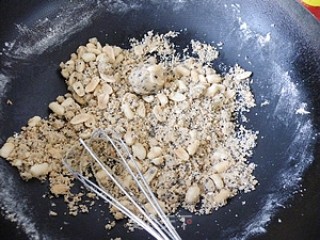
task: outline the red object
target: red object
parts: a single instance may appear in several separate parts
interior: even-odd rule
[[[302,1],[303,5],[319,20],[320,20],[320,7],[317,6],[313,6],[309,5]]]

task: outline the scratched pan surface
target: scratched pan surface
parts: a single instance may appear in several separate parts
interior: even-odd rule
[[[237,63],[254,73],[252,87],[258,105],[247,116],[249,120],[247,126],[260,132],[257,146],[251,160],[257,164],[255,174],[260,183],[254,192],[238,195],[226,206],[208,216],[190,216],[186,211],[186,228],[177,228],[183,239],[320,239],[320,216],[320,166],[318,137],[320,105],[319,93],[320,87],[320,24],[296,2],[290,0],[268,1],[242,1],[238,0],[224,1],[85,1],[0,1],[0,45],[2,49],[0,82],[1,98],[0,130],[1,144],[9,136],[16,132],[34,115],[48,116],[47,104],[66,91],[64,83],[58,72],[58,64],[68,59],[69,54],[91,37],[96,36],[102,41],[128,48],[128,37],[141,37],[147,30],[163,33],[170,30],[183,31],[174,42],[183,47],[192,39],[208,42],[224,42],[219,59],[214,64],[220,71]],[[97,206],[91,213],[73,218],[63,214],[65,208],[61,199],[50,200],[41,196],[49,191],[47,184],[34,181],[27,183],[20,180],[16,170],[0,158],[0,204],[2,211],[0,221],[0,239],[108,239],[119,236],[123,239],[144,239],[148,237],[142,230],[129,233],[120,226],[108,233],[104,228],[105,220],[110,218],[105,206]],[[17,224],[4,219],[5,210],[16,218]],[[57,211],[60,217],[54,218],[47,216],[50,209]],[[13,102],[12,106],[6,104],[8,98]],[[173,218],[175,226],[182,225]],[[52,202],[57,203],[55,207],[50,206]]]

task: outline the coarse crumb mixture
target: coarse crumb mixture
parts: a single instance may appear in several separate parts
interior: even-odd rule
[[[236,65],[223,76],[216,72],[210,63],[218,57],[218,51],[211,46],[192,40],[190,46],[191,51],[185,50],[182,54],[177,53],[171,39],[178,35],[174,32],[163,34],[155,34],[150,30],[141,41],[130,39],[131,49],[125,49],[109,45],[102,46],[96,38],[91,38],[85,46],[80,46],[67,62],[60,64],[62,76],[67,80],[68,92],[63,96],[59,96],[48,106],[52,111],[47,120],[36,116],[31,118],[19,134],[9,138],[1,149],[0,154],[19,170],[22,178],[26,180],[37,178],[41,180],[49,180],[51,193],[56,196],[63,195],[69,206],[70,215],[88,211],[88,206],[80,203],[84,193],[71,193],[74,179],[63,165],[62,160],[68,150],[78,143],[79,138],[88,139],[95,128],[111,129],[120,134],[132,152],[151,187],[166,212],[173,213],[180,206],[198,214],[207,214],[223,205],[240,191],[248,192],[254,189],[257,181],[252,174],[256,165],[247,162],[255,145],[257,133],[242,126],[235,120],[244,112],[255,106],[254,98],[249,86],[251,73]],[[125,201],[117,188],[97,169],[91,169],[97,181],[126,205]],[[133,182],[122,167],[114,163],[113,169],[122,181],[129,186]],[[111,211],[117,220],[123,218],[123,214],[111,207]],[[90,164],[81,166],[84,173],[89,173]],[[87,196],[94,199],[95,195],[89,192]],[[105,226],[112,229],[112,223]],[[105,149],[101,148],[100,156]],[[51,211],[52,216],[57,215]]]

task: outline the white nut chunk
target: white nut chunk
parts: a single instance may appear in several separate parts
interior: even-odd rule
[[[222,189],[218,194],[214,196],[213,200],[216,204],[221,205],[225,204],[227,199],[231,196],[231,194],[230,190],[226,189]]]
[[[83,123],[91,119],[92,117],[92,115],[86,113],[83,113],[79,114],[72,118],[70,122],[72,125],[76,125],[82,123]]]
[[[183,93],[188,91],[189,90],[186,83],[184,82],[186,81],[181,80],[177,80],[175,81],[177,85],[180,92]]]
[[[191,80],[194,82],[198,82],[199,80],[199,73],[195,70],[191,70]]]
[[[154,101],[154,96],[152,95],[146,95],[142,96],[142,98],[145,102],[150,103]]]
[[[177,157],[178,158],[182,160],[188,161],[187,160],[189,159],[189,155],[187,151],[181,147],[179,147],[174,151]]]
[[[101,92],[105,94],[109,95],[113,93],[113,89],[112,88],[109,84],[105,83],[103,83],[101,87]]]
[[[93,77],[89,83],[85,88],[85,92],[88,93],[93,92],[96,88],[98,85],[100,81],[100,78],[96,76],[97,77]]]
[[[100,76],[102,80],[109,83],[113,83],[116,82],[116,78],[115,80],[114,76],[108,75],[102,72],[99,72]]]
[[[190,95],[194,98],[199,98],[203,95],[204,95],[205,92],[207,88],[207,84],[201,83],[198,84],[194,86],[194,87],[190,89]]]
[[[163,115],[163,111],[161,107],[157,105],[153,108],[152,112],[155,116],[158,121],[160,122],[164,122],[166,119],[166,117],[164,113]]]
[[[142,100],[141,102],[140,100],[139,105],[136,111],[136,112],[140,117],[144,118],[146,115],[146,109],[144,104]]]
[[[213,181],[217,189],[222,189],[224,187],[224,183],[221,177],[219,176],[221,175],[215,174],[211,175],[210,177]]]
[[[8,142],[4,144],[0,150],[0,156],[3,158],[8,158],[14,149],[15,145],[13,143],[9,142]]]
[[[165,81],[163,74],[163,69],[161,65],[151,65],[145,64],[147,65],[139,66],[133,69],[129,76],[129,82],[135,93],[143,95],[154,94],[158,92],[159,90],[163,88]]]
[[[40,163],[42,164],[37,164],[33,165],[30,169],[30,173],[31,173],[33,177],[37,177],[47,175],[49,170],[49,166],[48,163]]]
[[[105,94],[101,94],[97,97],[98,103],[98,109],[102,110],[107,108],[110,96],[109,98],[109,94],[103,93]]]
[[[134,117],[134,113],[131,109],[128,103],[124,103],[122,106],[122,110],[125,116],[128,120],[132,120]]]
[[[150,161],[155,165],[158,166],[162,164],[163,164],[164,160],[164,157],[160,156],[161,157],[154,158]]]
[[[176,102],[180,102],[186,100],[186,96],[184,94],[177,92],[170,94],[169,98],[174,101]]]
[[[199,134],[197,130],[193,129],[195,130],[191,130],[189,133],[192,141],[193,140],[197,140]]]
[[[193,184],[187,191],[185,198],[185,202],[188,204],[195,204],[199,202],[200,198],[200,189],[198,185],[197,184]]]
[[[208,82],[211,83],[220,83],[222,81],[222,77],[220,75],[216,74],[211,74],[206,76]]]
[[[245,71],[241,73],[236,75],[236,79],[239,80],[243,80],[249,78],[252,74],[252,72],[250,71]]]
[[[56,114],[61,116],[63,115],[65,111],[64,107],[59,104],[60,103],[55,102],[51,102],[49,105],[49,109],[50,109]]]
[[[84,61],[80,60],[77,60],[76,63],[76,71],[82,73],[83,72],[85,68],[85,64]]]
[[[206,96],[207,96],[211,97],[216,95],[217,94],[221,92],[224,92],[225,90],[225,86],[221,84],[218,84],[214,83],[207,89]]]
[[[147,154],[146,155],[146,150],[142,144],[140,143],[135,143],[132,147],[133,156],[137,157],[139,160],[143,160],[145,159]]]
[[[37,126],[40,122],[41,121],[41,117],[37,116],[35,116],[31,118],[28,120],[28,126],[33,127]]]
[[[162,152],[162,148],[157,146],[151,148],[150,149],[147,156],[149,159],[157,158],[157,157],[161,156]]]
[[[232,164],[228,161],[222,161],[218,163],[213,166],[213,170],[218,173],[222,173],[225,172],[230,166]]]
[[[190,156],[194,155],[198,149],[200,145],[200,141],[198,140],[194,140],[187,148],[187,150]]]
[[[96,55],[93,53],[87,52],[89,53],[84,53],[82,56],[83,61],[86,62],[91,62],[95,60],[96,60]]]
[[[126,144],[130,146],[134,144],[136,140],[136,138],[133,132],[131,131],[127,131],[124,136],[124,140],[126,143]]]
[[[157,98],[158,98],[161,105],[161,106],[165,106],[168,102],[168,98],[165,94],[161,93],[159,94],[157,94]]]
[[[113,47],[109,45],[105,45],[107,46],[104,46],[102,50],[103,50],[103,52],[107,54],[108,58],[111,63],[115,62],[115,52]]]
[[[74,83],[73,82],[72,87],[74,91],[79,97],[83,97],[85,95],[85,91],[83,86],[81,82],[80,83],[79,81]]]
[[[89,128],[94,128],[96,123],[95,117],[92,115],[90,115],[90,116],[84,123],[85,126]]]

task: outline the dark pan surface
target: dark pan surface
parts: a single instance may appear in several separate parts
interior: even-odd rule
[[[184,239],[320,239],[320,158],[320,148],[318,139],[320,103],[320,24],[296,2],[291,0],[267,1],[262,0],[200,1],[67,1],[13,1],[0,1],[0,44],[2,51],[0,58],[0,133],[1,145],[6,138],[19,130],[33,115],[48,116],[48,103],[66,91],[63,79],[59,76],[58,66],[61,61],[67,60],[80,44],[85,44],[88,38],[95,36],[102,42],[128,47],[128,37],[140,38],[148,30],[164,33],[170,30],[183,31],[174,42],[183,47],[192,39],[216,44],[220,41],[224,43],[219,60],[215,64],[220,71],[237,63],[254,73],[253,91],[258,105],[247,116],[249,120],[248,126],[260,132],[257,147],[251,160],[258,164],[255,174],[260,183],[256,191],[236,196],[229,204],[210,215],[200,217],[184,212],[189,220],[185,230],[180,227],[178,231]],[[110,218],[103,203],[89,214],[74,218],[63,214],[65,207],[61,199],[49,200],[41,196],[49,191],[47,184],[36,181],[25,183],[18,176],[17,171],[0,159],[0,206],[6,211],[15,214],[18,224],[0,218],[0,239],[105,239],[120,236],[124,239],[146,239],[147,235],[140,230],[130,234],[123,227],[117,227],[110,233],[104,230],[105,220]],[[56,210],[60,216],[56,218],[48,217],[49,209]],[[310,114],[297,114],[297,109],[305,108]],[[6,104],[8,98],[13,101],[12,106]],[[182,225],[173,217],[176,226]],[[56,207],[51,206],[52,201],[56,203]]]

